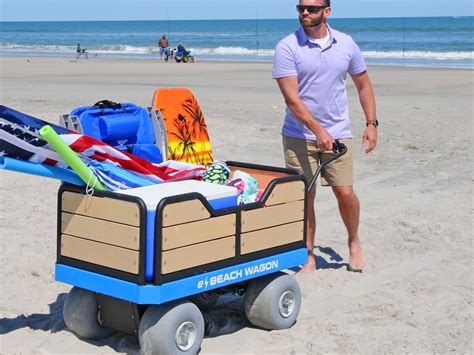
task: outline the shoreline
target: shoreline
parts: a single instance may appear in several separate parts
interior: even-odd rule
[[[413,64],[396,64],[392,63],[388,64],[380,63],[372,63],[366,60],[366,63],[368,67],[418,68],[435,69],[452,69],[466,71],[474,71],[474,63],[471,67],[457,66],[429,65]],[[71,56],[63,55],[56,55],[26,54],[6,54],[0,52],[0,58],[24,58],[25,60],[29,58],[40,58],[63,59],[68,59],[75,62],[76,58],[73,52]],[[154,61],[160,63],[159,53],[156,53],[156,57],[136,57],[116,56],[118,57],[110,56],[90,56],[87,60],[122,61],[122,60],[139,61]],[[266,64],[273,63],[271,59],[254,60],[236,59],[202,59],[198,57],[195,63],[239,63],[250,64],[257,63]],[[170,64],[184,64],[182,63],[176,63],[172,60]],[[87,59],[82,57],[76,60],[85,60]]]

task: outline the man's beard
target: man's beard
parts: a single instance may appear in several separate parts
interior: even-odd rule
[[[300,16],[299,19],[300,23],[303,28],[309,28],[307,29],[315,28],[319,28],[323,22],[324,20],[323,12],[321,10],[320,16],[316,17],[317,18],[312,19],[308,16],[309,17],[304,18]],[[304,19],[305,21],[302,20]]]

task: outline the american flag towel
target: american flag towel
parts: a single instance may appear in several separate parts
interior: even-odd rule
[[[49,147],[47,142],[39,135],[38,131],[45,125],[49,123],[6,107],[0,105],[0,156],[3,156],[16,159],[28,161],[32,163],[43,163],[49,165],[66,167],[67,166],[60,156],[53,150]],[[59,126],[51,125],[57,134],[68,134],[70,131]]]
[[[80,134],[0,105],[0,156],[23,160],[31,162],[67,168],[67,164],[48,144],[38,133],[39,129],[45,125],[50,125],[67,145],[71,147],[86,164],[90,166],[95,165],[93,171],[103,170],[96,176],[110,190],[126,189],[144,185],[144,180],[154,183],[160,183],[166,181],[176,181],[201,177],[204,170],[203,166],[174,161],[169,161],[159,164],[153,164],[146,160],[120,150],[92,137]],[[98,163],[106,164],[106,168],[101,169]],[[126,171],[121,173],[116,169],[123,169]],[[114,171],[112,176],[107,172]]]

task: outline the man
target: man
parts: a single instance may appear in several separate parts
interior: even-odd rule
[[[163,56],[166,52],[166,51],[169,46],[169,42],[165,34],[163,34],[158,43],[159,48],[160,52],[160,58],[161,62],[163,60]]]
[[[342,157],[325,167],[321,177],[322,185],[330,185],[337,199],[340,213],[348,233],[348,243],[350,256],[348,270],[362,272],[365,262],[358,235],[360,205],[352,185],[352,138],[348,108],[348,101],[346,87],[346,76],[348,72],[357,89],[361,105],[364,111],[367,124],[361,140],[367,154],[373,151],[377,143],[377,126],[375,98],[365,63],[358,47],[350,36],[332,29],[326,22],[331,12],[330,0],[301,0],[297,7],[301,28],[280,41],[276,48],[273,67],[273,77],[277,82],[287,105],[286,114],[282,131],[286,165],[303,171],[307,179],[310,180],[320,161],[324,161],[330,154],[334,140],[338,139],[347,146],[348,152]],[[316,266],[313,250],[316,222],[314,207],[316,187],[309,194],[307,237],[308,259],[301,271],[313,271]]]

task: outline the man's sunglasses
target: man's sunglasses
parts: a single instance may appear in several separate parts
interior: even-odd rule
[[[297,5],[296,8],[299,13],[304,13],[305,9],[306,10],[310,13],[316,13],[323,9],[327,7],[327,6],[306,5]]]

